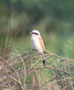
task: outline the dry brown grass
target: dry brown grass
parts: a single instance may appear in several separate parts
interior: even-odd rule
[[[12,51],[15,51],[10,54],[8,59],[6,60],[2,57],[0,55],[0,90],[3,90],[7,88],[7,90],[9,89],[10,90],[73,90],[74,88],[74,60],[72,60],[68,58],[59,56],[48,51],[47,50],[45,55],[46,61],[46,66],[43,66],[42,61],[41,55],[38,54],[38,53],[31,50],[27,50],[18,48],[12,48]]]

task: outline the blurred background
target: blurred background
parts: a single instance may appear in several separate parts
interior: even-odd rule
[[[30,39],[30,35],[29,33],[34,29],[36,29],[40,31],[43,38],[46,49],[50,51],[59,55],[68,57],[72,59],[74,59],[74,26],[74,0],[0,0],[0,51],[3,51],[6,47],[11,41],[11,46],[12,46],[20,48],[31,49]],[[72,46],[73,48],[71,48]]]

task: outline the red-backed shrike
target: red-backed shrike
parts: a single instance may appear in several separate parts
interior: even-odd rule
[[[33,30],[31,33],[31,41],[32,49],[38,52],[43,55],[45,50],[45,47],[41,36],[39,31],[37,30]],[[44,66],[45,64],[45,57],[43,56],[42,57]]]

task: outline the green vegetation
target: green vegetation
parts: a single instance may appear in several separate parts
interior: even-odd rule
[[[55,86],[56,90],[66,89],[65,90],[69,89],[72,90],[73,86],[74,75],[73,71],[74,67],[73,65],[74,61],[74,0],[0,0],[0,56],[3,63],[1,65],[7,64],[3,67],[2,65],[3,71],[3,75],[10,75],[11,76],[10,79],[12,78],[12,82],[15,81],[17,82],[16,86],[19,88],[22,88],[19,90],[23,90],[24,86],[26,90],[28,90],[32,88],[36,88],[37,85],[37,90],[49,90],[49,88],[53,90]],[[35,52],[34,54],[31,50],[30,35],[29,33],[34,29],[36,29],[40,31],[47,51],[46,56],[47,66],[45,67],[43,67],[41,59],[41,56],[37,56]],[[4,71],[6,70],[7,72],[5,73]],[[63,58],[66,57],[68,58]]]
[[[15,43],[17,46],[18,47],[22,47],[27,49],[31,48],[30,41],[30,37],[29,32],[33,30],[34,29],[38,29],[41,33],[45,43],[46,49],[50,50],[51,51],[60,55],[66,56],[71,58],[74,56],[72,55],[68,55],[70,54],[69,50],[64,47],[64,44],[65,46],[67,42],[68,44],[68,40],[71,40],[73,44],[74,42],[74,25],[74,18],[73,20],[74,12],[74,1],[72,0],[66,0],[68,1],[61,0],[63,1],[55,0],[30,0],[32,1],[24,0],[1,0],[0,3],[0,14],[0,37],[4,36],[3,35],[3,33],[7,31],[7,33],[12,39],[15,35],[16,32],[17,34],[17,38],[21,38],[19,37],[23,34],[21,41],[20,39],[20,43],[16,40],[15,39]],[[3,40],[0,38],[0,42],[1,41]],[[18,44],[16,44],[17,41]]]

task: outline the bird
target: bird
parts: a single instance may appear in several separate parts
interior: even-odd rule
[[[41,54],[42,56],[43,65],[47,64],[46,63],[45,60],[44,51],[45,53],[45,48],[43,40],[39,31],[37,30],[32,30],[31,34],[30,32],[31,36],[31,42],[32,50],[34,50]]]

